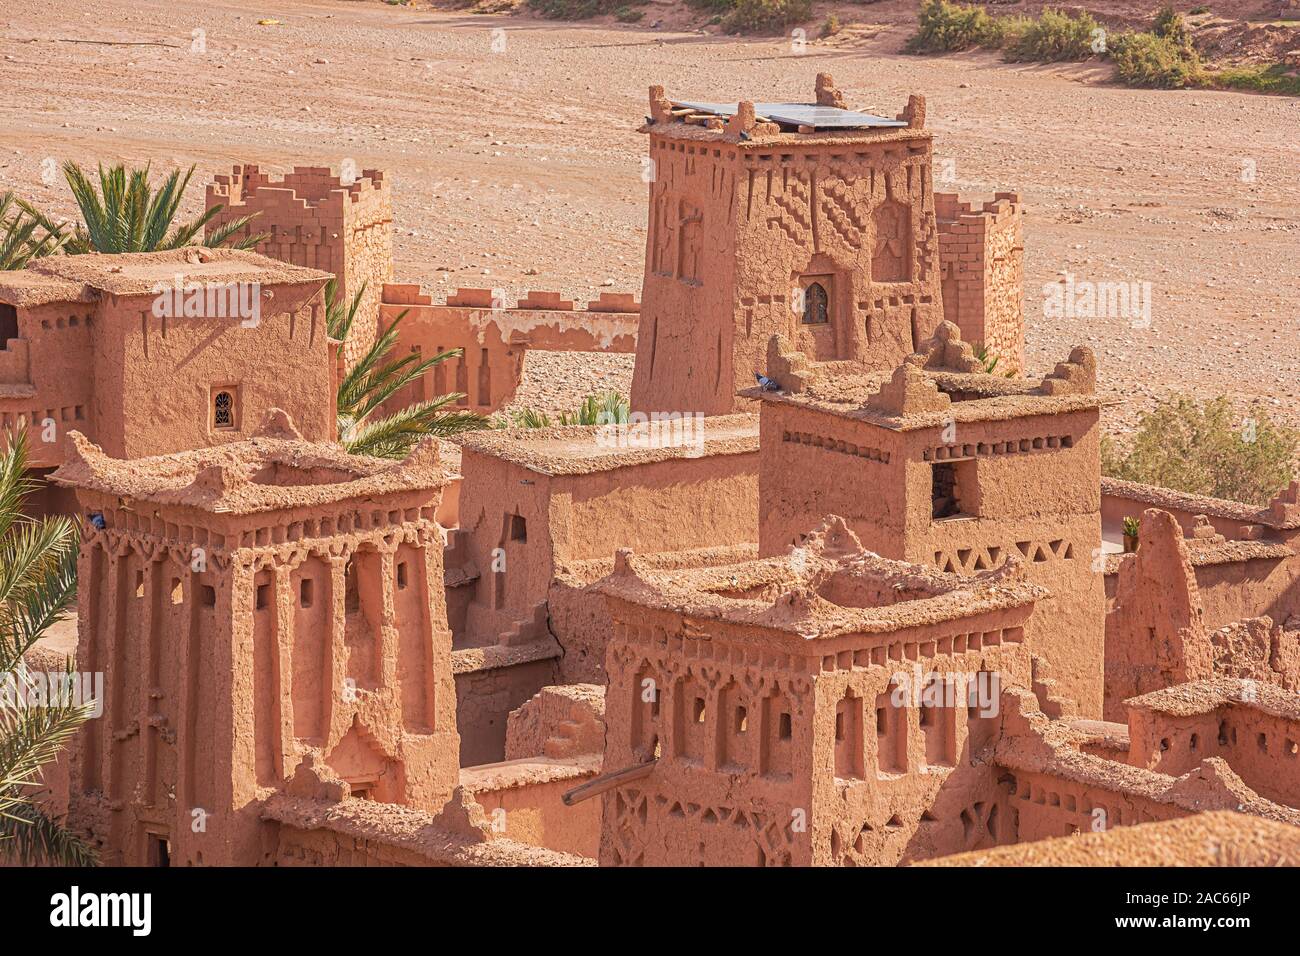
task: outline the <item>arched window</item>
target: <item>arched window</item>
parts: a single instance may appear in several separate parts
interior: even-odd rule
[[[812,282],[804,289],[804,306],[802,324],[824,324],[828,322],[828,297],[825,287],[819,282]]]
[[[235,406],[233,393],[228,390],[217,390],[213,396],[213,428],[235,428]]]

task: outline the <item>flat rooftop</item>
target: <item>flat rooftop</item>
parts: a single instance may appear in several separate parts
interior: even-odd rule
[[[193,508],[215,514],[243,515],[442,487],[451,479],[451,470],[441,456],[439,440],[427,439],[403,462],[347,454],[339,445],[307,442],[296,436],[286,415],[273,412],[259,435],[246,440],[175,454],[124,460],[110,457],[79,432],[69,433],[70,459],[50,476],[56,484],[159,504]]]
[[[811,641],[856,633],[877,634],[971,617],[987,612],[1028,606],[1049,592],[1026,581],[1020,564],[1011,562],[995,570],[970,577],[942,572],[934,568],[883,558],[863,549],[840,519],[832,518],[790,554],[720,566],[674,570],[655,568],[624,552],[612,575],[592,586],[598,591],[642,606],[679,612],[692,617],[753,626],[770,631],[785,632]]]
[[[1094,394],[1045,395],[1038,392],[1042,382],[1033,379],[1013,378],[984,374],[925,369],[921,373],[951,400],[942,410],[897,415],[872,404],[872,400],[890,380],[892,371],[880,371],[817,375],[801,392],[765,391],[756,387],[743,390],[739,393],[743,397],[810,408],[900,432],[942,427],[950,422],[975,422],[1008,420],[1099,408],[1108,403]]]
[[[106,294],[123,297],[156,294],[158,284],[247,284],[272,285],[316,282],[322,285],[332,277],[330,273],[289,264],[248,251],[192,246],[163,252],[109,255],[91,254],[70,256],[58,255],[35,260],[22,270],[0,273],[0,302],[17,306],[28,307],[60,301],[91,302]]]
[[[1300,721],[1300,696],[1273,684],[1255,680],[1235,678],[1221,678],[1179,684],[1124,701],[1129,710],[1141,710],[1158,713],[1173,717],[1187,717],[1211,713],[1225,706],[1241,706],[1287,720]]]
[[[1300,828],[1234,811],[1219,810],[1166,821],[1116,827],[1105,832],[1077,834],[1040,841],[967,852],[912,864],[922,866],[1107,866],[1300,866]]]
[[[755,413],[624,425],[560,426],[538,429],[494,429],[469,433],[457,439],[463,450],[507,461],[539,474],[551,476],[588,474],[670,460],[755,453],[759,446],[759,419]]]

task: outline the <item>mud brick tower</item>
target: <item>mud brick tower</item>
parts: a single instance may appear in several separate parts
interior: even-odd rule
[[[939,229],[944,317],[959,327],[964,341],[981,345],[998,360],[995,370],[999,373],[1021,372],[1024,366],[1023,225],[1019,195],[1001,192],[977,209],[954,194],[936,193],[935,200]]]
[[[218,175],[207,188],[206,207],[223,206],[207,227],[208,234],[229,220],[257,213],[245,234],[268,234],[256,250],[275,259],[330,272],[338,278],[338,295],[348,303],[364,282],[366,286],[361,306],[344,350],[345,360],[351,365],[375,338],[383,283],[392,279],[393,223],[390,187],[380,170],[364,170],[357,174],[334,175],[328,167],[297,167],[278,182],[252,164],[235,165],[229,175]]]
[[[608,598],[613,625],[608,656],[605,769],[644,775],[604,795],[601,865],[886,865],[1013,841],[1016,824],[988,751],[1000,732],[1000,685],[1028,684],[1032,664],[1024,642],[1025,625],[1044,589],[1025,581],[1022,563],[966,577],[868,555],[839,518],[830,518],[786,555],[714,568],[671,571],[651,570],[624,550],[612,575],[594,586]]]
[[[1050,591],[1026,631],[1028,648],[1048,662],[1063,694],[1086,716],[1099,717],[1102,709],[1105,599],[1101,550],[1099,400],[1095,392],[1095,359],[1087,348],[1078,348],[1045,379],[1036,381],[985,374],[955,326],[944,321],[933,338],[892,373],[838,378],[807,369],[807,357],[782,352],[776,340],[768,362],[783,391],[747,393],[763,401],[760,422],[760,555],[781,555],[827,514],[841,515],[868,551],[965,575],[997,567],[1008,555],[1024,562],[1030,580]],[[833,482],[810,480],[814,475],[835,475]]]
[[[443,536],[433,517],[447,478],[432,439],[399,463],[348,456],[335,446],[303,442],[283,411],[271,413],[257,437],[223,447],[127,461],[111,459],[78,433],[72,435],[73,454],[53,479],[76,488],[87,526],[79,563],[79,667],[104,673],[104,715],[88,722],[73,747],[70,818],[93,833],[117,863],[245,864],[263,861],[268,848],[259,811],[264,798],[282,789],[308,757],[346,783],[354,796],[437,811],[458,781],[458,739],[443,586]]]
[[[818,76],[816,104],[739,103],[717,104],[669,101],[660,86],[651,87],[650,114],[642,130],[650,135],[649,227],[637,357],[631,400],[635,410],[727,413],[748,404],[734,395],[763,371],[768,338],[783,334],[815,362],[850,360],[876,369],[891,369],[933,332],[942,317],[938,235],[932,190],[932,142],[925,126],[925,100],[915,95],[897,120],[847,110],[829,75]]]

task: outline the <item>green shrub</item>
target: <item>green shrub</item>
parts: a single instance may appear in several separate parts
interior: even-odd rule
[[[831,13],[826,18],[823,24],[821,34],[822,37],[832,36],[839,33],[842,27],[838,17],[835,13]]]
[[[729,32],[773,32],[790,25],[806,21],[810,18],[812,10],[811,0],[736,0],[733,10],[723,23]]]
[[[687,0],[689,6],[700,9],[724,13],[731,11],[736,5],[736,0]]]
[[[998,21],[981,8],[949,2],[949,0],[924,0],[919,15],[918,30],[905,44],[904,51],[910,53],[955,52],[985,46],[999,46],[1002,41],[1002,31]]]
[[[1112,39],[1110,55],[1116,66],[1120,79],[1129,86],[1161,88],[1181,88],[1201,82],[1203,75],[1200,59],[1196,52],[1167,38],[1144,32],[1122,34]]]
[[[1268,66],[1251,66],[1229,67],[1216,72],[1203,74],[1202,78],[1206,85],[1227,89],[1235,89],[1263,93],[1270,93],[1300,96],[1300,77],[1290,68],[1282,64]]]
[[[548,413],[530,408],[521,408],[496,417],[492,425],[498,428],[519,428],[536,429],[560,426],[582,426],[628,424],[630,413],[630,402],[618,392],[612,390],[605,392],[588,395],[576,410],[561,412],[554,418]]]
[[[1293,462],[1300,444],[1300,431],[1276,423],[1257,410],[1244,420],[1236,415],[1226,396],[1202,403],[1188,397],[1176,397],[1160,404],[1142,416],[1130,447],[1121,454],[1109,439],[1102,442],[1102,471],[1108,476],[1262,506],[1294,478]]]
[[[1191,36],[1183,16],[1174,10],[1172,6],[1166,5],[1158,12],[1153,25],[1152,32],[1157,36],[1167,39],[1188,50],[1192,49]]]
[[[1014,39],[1006,42],[1004,58],[1013,62],[1051,62],[1087,60],[1101,52],[1094,48],[1102,26],[1089,14],[1083,13],[1074,16],[1049,9],[1043,12],[1038,19],[1027,21],[1025,27]]]
[[[618,8],[615,12],[615,17],[617,21],[624,23],[631,23],[636,22],[642,19],[644,15],[644,11],[635,9],[630,6],[625,5]]]
[[[552,19],[577,20],[615,12],[619,8],[625,6],[627,0],[528,0],[529,6],[544,17]]]

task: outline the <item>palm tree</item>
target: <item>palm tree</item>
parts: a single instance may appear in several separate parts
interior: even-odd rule
[[[43,687],[45,675],[30,675],[23,661],[24,655],[69,606],[76,592],[76,567],[79,532],[74,521],[66,517],[27,518],[22,511],[24,499],[35,490],[35,483],[27,474],[27,444],[24,432],[10,437],[9,448],[0,458],[0,672],[5,682],[0,691],[0,857],[24,864],[89,865],[97,861],[94,849],[43,810],[33,798],[43,766],[54,760],[79,726],[92,714],[93,702],[74,703],[69,694],[51,695],[39,705],[27,705]],[[70,685],[73,675],[69,661],[67,677]]]
[[[403,311],[347,372],[339,383],[337,395],[337,420],[339,441],[352,454],[398,459],[405,458],[420,440],[427,436],[447,437],[456,433],[488,427],[488,419],[472,411],[447,409],[465,397],[463,393],[451,393],[415,403],[383,417],[374,417],[384,402],[446,359],[464,354],[462,349],[450,349],[422,361],[413,354],[394,360],[387,358],[397,343],[399,325],[408,312]],[[330,280],[325,287],[328,335],[339,342],[346,341],[358,313],[365,288],[364,282],[348,304],[337,293],[336,280]]]
[[[122,163],[109,167],[99,166],[97,184],[74,161],[66,161],[62,168],[80,211],[82,223],[76,224],[64,247],[67,254],[148,252],[174,249],[196,244],[205,227],[224,208],[218,203],[193,220],[174,225],[181,201],[195,168],[173,170],[156,190],[149,183],[149,166],[128,171]],[[227,246],[237,249],[252,249],[267,236],[254,234],[236,239],[236,234],[245,229],[255,216],[244,216],[232,220],[215,229],[199,243],[208,247]],[[48,232],[59,230],[63,227],[29,205],[21,204]]]
[[[68,240],[63,225],[48,229],[37,216],[30,214],[24,203],[16,198],[12,192],[0,193],[0,270],[15,270],[24,268],[31,259],[51,255],[59,251]]]

